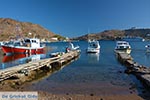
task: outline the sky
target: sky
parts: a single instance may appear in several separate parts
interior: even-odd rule
[[[96,33],[101,32],[105,30],[118,29],[122,30],[124,29],[128,29],[132,27],[143,28],[150,28],[150,0],[0,0],[0,18],[11,18],[19,21],[26,22],[30,22],[36,24],[38,24],[50,31],[57,34],[67,37],[76,37],[84,35],[90,33]]]

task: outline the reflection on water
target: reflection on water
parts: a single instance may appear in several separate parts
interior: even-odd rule
[[[31,62],[37,61],[46,57],[46,54],[37,54],[33,55],[25,54],[13,54],[9,55],[5,55],[2,60],[2,62],[0,68],[1,69],[5,69],[3,68],[11,67],[17,65],[26,63]]]
[[[99,62],[99,55],[100,57],[99,53],[88,53],[87,55],[89,64],[90,63],[94,63]]]
[[[85,48],[87,48],[88,42],[86,41],[79,41],[81,42],[76,42],[73,44],[78,45],[79,45],[81,50],[80,58],[76,61],[68,65],[69,66],[62,69],[64,70],[60,70],[60,68],[54,67],[51,69],[51,73],[52,72],[58,71],[49,76],[45,79],[38,82],[32,86],[30,87],[34,90],[52,91],[56,92],[60,89],[62,89],[62,93],[66,93],[64,91],[65,90],[67,94],[70,91],[74,91],[79,90],[85,92],[85,89],[88,89],[89,91],[94,90],[92,91],[98,90],[96,91],[108,89],[104,87],[103,86],[103,82],[105,86],[105,83],[110,85],[122,87],[127,87],[127,90],[130,86],[130,84],[135,84],[140,90],[141,88],[137,79],[133,76],[127,75],[123,73],[125,69],[125,66],[122,66],[115,57],[114,53],[115,41],[100,41],[101,46],[101,50],[100,54],[89,54],[85,53]],[[0,69],[16,65],[22,64],[26,62],[33,61],[31,60],[36,61],[36,59],[40,59],[45,57],[42,56],[46,56],[45,58],[49,57],[50,53],[53,52],[61,52],[59,51],[65,52],[65,47],[69,44],[66,42],[54,42],[56,43],[52,43],[46,44],[48,48],[46,54],[40,54],[40,58],[39,55],[32,55],[28,56],[24,55],[15,55],[7,57],[4,56],[3,61],[1,64]],[[144,47],[147,43],[145,42],[133,42],[131,43],[132,49],[131,55],[137,63],[148,66],[150,66],[150,56],[148,53],[146,56]],[[99,90],[95,84],[94,83],[98,84]],[[63,89],[63,87],[67,87],[64,90]],[[90,84],[91,88],[87,85]],[[69,89],[68,86],[69,86],[71,87]],[[41,75],[43,74],[39,74],[37,75]],[[58,88],[58,90],[55,89]]]
[[[143,61],[144,64],[142,64],[147,66],[145,67],[149,67],[150,63],[150,53],[145,53],[145,57]]]
[[[11,55],[5,55],[2,60],[3,63],[5,63],[19,59],[29,57],[29,55],[23,54],[13,54]]]

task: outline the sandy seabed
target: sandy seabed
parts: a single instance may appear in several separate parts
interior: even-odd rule
[[[98,96],[95,96],[91,94],[92,95],[81,95],[77,94],[75,95],[65,94],[67,95],[61,94],[52,94],[45,92],[39,92],[39,98],[37,99],[42,100],[146,100],[144,99],[139,96],[135,94],[121,95],[109,95],[105,96],[107,95],[103,96],[105,95]]]
[[[32,82],[33,78],[34,80],[34,75],[30,75],[30,77],[26,77],[24,76],[19,79],[15,79],[7,80],[3,82],[0,82],[0,88],[1,92],[4,91],[12,91],[10,92],[17,91],[33,91],[38,92],[38,100],[150,100],[150,94],[145,93],[140,95],[138,93],[136,89],[134,87],[133,89],[129,87],[121,87],[117,85],[113,85],[102,83],[97,83],[93,85],[93,83],[91,84],[85,85],[84,83],[79,85],[80,84],[66,84],[57,84],[50,81],[38,82]]]

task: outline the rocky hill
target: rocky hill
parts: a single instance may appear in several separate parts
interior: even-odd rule
[[[97,33],[87,34],[79,37],[71,38],[74,40],[85,40],[89,39],[104,40],[118,40],[122,38],[127,36],[130,37],[141,37],[145,39],[150,40],[150,29],[128,29],[126,30],[106,30],[102,32]]]
[[[41,26],[37,24],[35,24],[28,22],[22,22],[18,21],[8,18],[0,18],[0,41],[6,41],[12,38],[23,37],[35,37],[45,40],[51,40],[52,42],[51,38],[54,37],[62,37],[51,32]]]

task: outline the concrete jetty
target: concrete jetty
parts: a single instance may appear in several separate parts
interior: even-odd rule
[[[120,52],[116,52],[117,57],[120,62],[128,68],[125,70],[126,73],[135,75],[143,84],[149,88],[150,88],[150,68],[144,67],[146,66],[141,65],[134,61],[132,57],[130,57],[132,56],[126,53]]]
[[[70,52],[59,55],[60,56],[45,59],[34,62],[32,62],[16,66],[8,68],[1,70],[0,71],[0,81],[3,81],[9,78],[20,75],[21,74],[28,75],[28,73],[32,72],[30,71],[38,70],[43,67],[46,67],[50,69],[57,66],[63,66],[68,63],[75,59],[80,55],[80,51],[78,50],[73,50],[75,51],[70,51]]]

